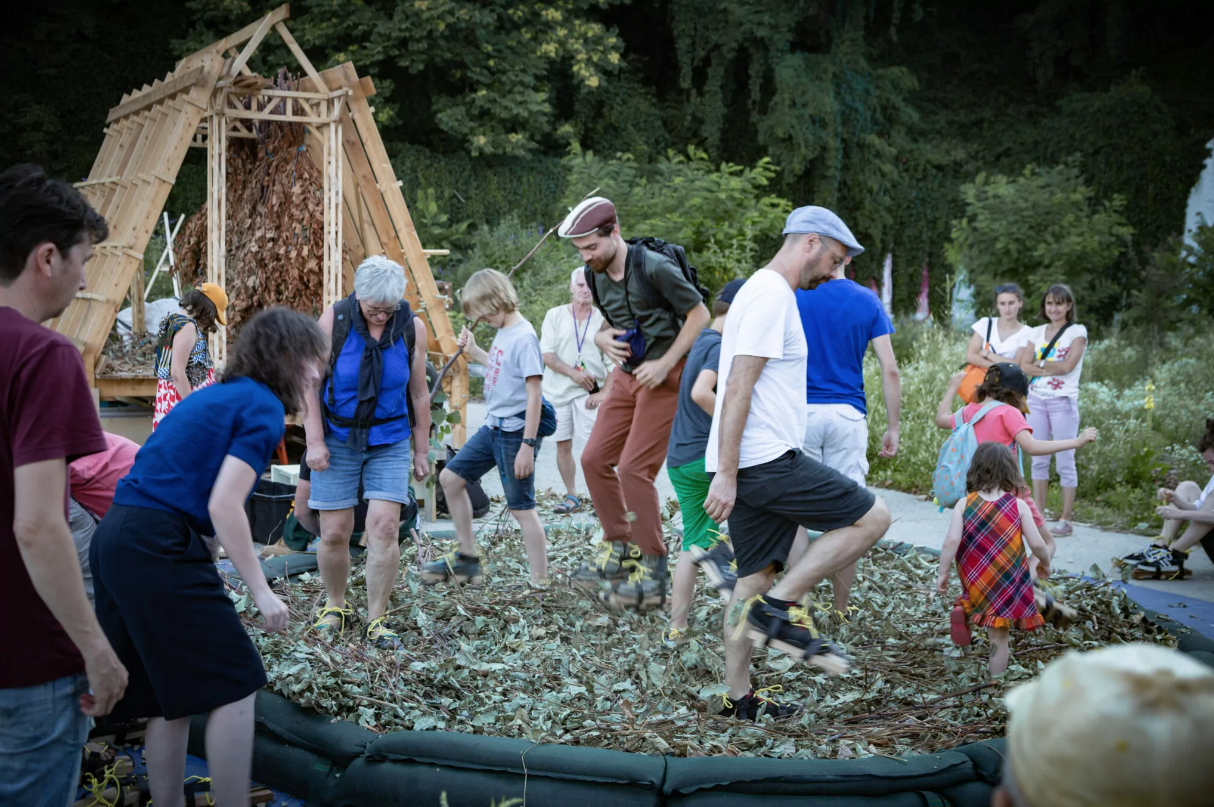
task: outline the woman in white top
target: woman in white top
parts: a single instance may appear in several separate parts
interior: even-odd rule
[[[1016,361],[1018,353],[1028,342],[1030,327],[1020,321],[1020,314],[1024,304],[1023,290],[1013,282],[995,287],[995,300],[998,317],[982,317],[972,327],[974,334],[967,349],[966,358],[967,363],[986,369],[1001,361]]]
[[[1190,550],[1201,541],[1209,556],[1214,560],[1214,539],[1206,540],[1214,529],[1214,418],[1206,420],[1206,430],[1196,445],[1212,476],[1203,490],[1193,481],[1182,481],[1174,491],[1163,487],[1158,492],[1159,500],[1169,503],[1156,509],[1158,514],[1165,519],[1162,535],[1142,550],[1122,558],[1121,565],[1135,565],[1135,577],[1174,579],[1183,579],[1187,574],[1184,565]],[[1185,522],[1188,526],[1180,537],[1175,537]]]
[[[1057,284],[1050,287],[1044,296],[1039,316],[1048,323],[1030,330],[1027,345],[1020,358],[1021,367],[1032,380],[1028,397],[1029,412],[1026,419],[1037,440],[1072,440],[1079,434],[1079,384],[1087,341],[1087,331],[1083,325],[1077,324],[1074,295],[1067,285]],[[1074,450],[1054,454],[1061,483],[1063,504],[1062,512],[1052,532],[1056,537],[1072,535],[1071,522],[1078,484]],[[1050,454],[1033,458],[1031,475],[1034,500],[1044,509],[1049,485]]]

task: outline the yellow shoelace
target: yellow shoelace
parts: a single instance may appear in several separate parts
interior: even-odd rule
[[[782,685],[775,685],[773,686],[764,688],[754,691],[754,695],[756,699],[765,702],[773,703],[778,705],[779,703],[774,697],[770,697],[763,694],[767,692],[776,693],[782,693],[783,689]]]
[[[318,621],[313,625],[314,629],[329,628],[333,627],[332,623],[326,619],[332,615],[336,615],[340,617],[339,630],[344,630],[347,617],[352,616],[352,609],[346,608],[338,608],[327,604],[318,612]]]
[[[642,582],[644,579],[652,577],[652,571],[649,567],[638,561],[632,560],[624,560],[621,565],[630,567],[634,570],[629,574],[627,581],[629,583],[634,584]]]
[[[205,784],[209,784],[213,781],[209,777],[191,776],[184,780],[184,785],[194,781]],[[207,805],[214,805],[215,803],[213,796],[210,790],[208,788],[207,795]]]
[[[116,775],[116,765],[110,765],[103,769],[103,777],[99,780],[91,773],[85,774],[85,781],[83,785],[93,799],[96,805],[104,805],[104,807],[117,807],[118,800],[121,796],[121,784]],[[118,791],[119,795],[112,800],[105,799],[104,795],[107,789],[112,784]]]
[[[373,620],[369,625],[367,629],[367,636],[371,639],[378,639],[387,636],[398,637],[398,634],[386,625],[386,615]]]

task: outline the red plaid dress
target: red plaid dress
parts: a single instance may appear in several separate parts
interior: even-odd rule
[[[1036,606],[1023,538],[1017,497],[1009,493],[994,501],[987,501],[974,492],[967,496],[962,538],[956,558],[960,577],[965,592],[957,601],[975,626],[1032,630],[1045,624]]]

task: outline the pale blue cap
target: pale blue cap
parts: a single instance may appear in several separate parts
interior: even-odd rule
[[[782,234],[805,234],[814,233],[832,238],[847,247],[849,257],[855,257],[864,252],[864,247],[859,244],[856,238],[840,217],[830,210],[819,206],[807,206],[794,209],[787,218]]]

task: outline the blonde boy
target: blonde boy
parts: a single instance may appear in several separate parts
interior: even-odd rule
[[[442,472],[439,479],[457,532],[458,548],[423,567],[424,580],[478,584],[483,579],[472,528],[472,507],[465,485],[475,482],[496,465],[510,511],[520,526],[529,563],[531,585],[542,586],[547,577],[545,532],[536,511],[534,492],[534,462],[540,446],[539,429],[542,403],[541,386],[544,364],[536,330],[518,312],[518,297],[509,279],[497,270],[485,269],[472,274],[463,290],[462,309],[467,320],[482,321],[499,330],[487,352],[479,347],[471,330],[464,327],[457,341],[469,359],[486,367],[484,390],[487,411],[485,424],[474,434]]]

